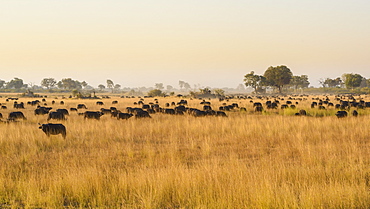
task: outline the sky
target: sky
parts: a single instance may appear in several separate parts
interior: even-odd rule
[[[129,1],[123,0],[31,0],[0,0],[0,79],[8,81],[15,77],[22,78],[25,82],[40,85],[41,79],[50,77],[55,79],[70,78],[86,82],[95,87],[100,84],[105,84],[108,78],[124,87],[154,86],[155,82],[178,87],[178,80],[202,86],[234,88],[243,82],[244,75],[252,71],[261,75],[270,66],[287,65],[295,75],[308,75],[312,86],[318,86],[320,78],[336,78],[345,73],[358,73],[370,79],[370,1],[360,0],[238,0],[198,0],[194,1],[152,0]]]

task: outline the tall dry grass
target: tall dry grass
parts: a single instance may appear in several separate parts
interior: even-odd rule
[[[308,108],[310,101],[299,102],[298,109],[305,108],[311,116],[305,117],[290,116],[298,110],[275,110],[256,115],[252,110],[252,104],[247,100],[229,100],[228,104],[235,102],[247,108],[247,112],[228,112],[228,118],[177,116],[157,114],[152,115],[152,119],[139,119],[119,120],[104,116],[99,120],[85,120],[73,112],[63,124],[67,127],[67,138],[63,139],[60,135],[48,138],[38,127],[37,122],[46,123],[46,116],[33,116],[34,107],[27,106],[23,112],[29,120],[17,123],[0,124],[0,207],[23,208],[185,208],[370,208],[370,115],[368,110],[361,110],[361,116],[338,119],[333,115],[336,110],[317,111]],[[65,106],[55,104],[54,108],[76,107],[77,103],[85,103],[90,110],[98,110],[101,106],[94,105],[96,101],[74,100],[65,100]],[[111,107],[111,100],[119,100],[118,110],[132,105],[137,99],[106,99],[104,107]],[[178,98],[159,98],[160,105],[170,101],[178,101]],[[191,100],[189,106],[200,108],[199,100]],[[5,117],[12,109],[1,111]],[[219,104],[217,100],[211,100],[216,108]],[[315,115],[329,115],[325,117],[311,117]]]

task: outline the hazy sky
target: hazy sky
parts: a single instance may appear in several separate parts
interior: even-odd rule
[[[125,87],[150,86],[160,82],[178,87],[178,80],[210,87],[234,87],[243,82],[243,76],[251,71],[261,74],[270,66],[287,65],[295,75],[308,74],[312,85],[317,85],[319,78],[336,77],[348,72],[358,73],[370,79],[370,1],[366,0],[241,0],[189,0],[185,1],[163,0],[140,0],[136,1],[114,0],[0,0],[0,79],[8,81],[14,77],[22,78],[26,83],[32,82],[39,85],[42,78],[52,77],[58,80],[69,77],[80,81],[85,80],[91,85],[105,84],[108,78]]]

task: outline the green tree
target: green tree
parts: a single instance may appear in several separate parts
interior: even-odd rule
[[[163,94],[161,90],[157,89],[154,89],[148,92],[148,96],[152,96],[153,97],[158,96],[162,96]]]
[[[121,85],[119,84],[115,84],[114,87],[115,90],[119,90],[121,87]]]
[[[179,84],[181,91],[184,86],[185,82],[183,81],[179,81]]]
[[[270,67],[265,71],[264,76],[266,79],[267,85],[270,86],[275,87],[278,89],[279,93],[282,93],[282,90],[283,86],[289,84],[291,79],[292,79],[293,75],[290,69],[287,67],[283,65],[281,66],[274,67],[272,66]]]
[[[52,88],[53,87],[57,84],[57,81],[53,78],[44,78],[41,82],[41,86],[46,87],[48,89]]]
[[[82,87],[81,83],[79,81],[71,79],[72,78],[65,78],[63,79],[57,83],[57,85],[59,88],[68,89],[81,89]]]
[[[340,87],[343,83],[342,79],[339,77],[338,77],[334,79],[328,78],[326,78],[322,83],[323,87],[327,87],[326,86],[331,88],[336,87]]]
[[[164,89],[164,87],[163,83],[155,83],[155,87],[156,89],[160,89],[160,90]]]
[[[203,88],[199,89],[201,94],[211,94],[211,90],[207,87],[205,88],[201,89]]]
[[[189,90],[191,88],[190,84],[185,82],[184,84],[184,88],[187,90]]]
[[[167,91],[172,91],[174,89],[173,86],[169,85],[166,86]]]
[[[98,87],[100,90],[101,91],[105,89],[105,86],[103,84],[99,84]]]
[[[0,88],[4,88],[5,87],[5,83],[7,83],[3,80],[0,80]]]
[[[24,85],[23,80],[15,77],[15,78],[11,80],[11,81],[7,83],[6,88],[11,89],[22,89],[20,88],[24,87]]]
[[[105,82],[107,82],[107,86],[110,90],[111,88],[112,94],[114,89],[114,84],[112,80],[109,79]]]
[[[85,81],[83,81],[82,80],[81,85],[84,89],[88,86],[88,83]]]
[[[363,77],[359,74],[355,74],[352,73],[348,74],[343,74],[342,76],[344,83],[346,87],[346,88],[350,89],[350,88],[352,89],[358,87],[360,87],[362,81],[364,77]]]
[[[214,91],[217,96],[224,96],[225,91],[222,89],[215,89]]]
[[[308,88],[308,87],[310,83],[308,80],[308,76],[306,75],[303,75],[299,76],[293,76],[290,82],[290,84],[295,90],[299,89]]]
[[[266,78],[263,76],[254,74],[254,71],[249,72],[251,73],[245,75],[244,78],[245,86],[253,88],[255,93],[256,93],[266,85]]]

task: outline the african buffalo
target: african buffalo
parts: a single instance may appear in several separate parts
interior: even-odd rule
[[[174,115],[175,114],[175,110],[174,109],[166,108],[167,109],[163,109],[163,113],[168,114]]]
[[[197,110],[192,111],[192,115],[195,117],[202,117],[207,115],[207,112],[199,110],[195,109]]]
[[[22,112],[11,112],[10,114],[9,112],[8,120],[10,120],[21,119],[26,120],[26,118]]]
[[[212,107],[208,105],[204,105],[203,108],[204,111],[211,110],[212,110]]]
[[[256,106],[255,108],[255,112],[262,112],[263,111],[263,107],[261,106]]]
[[[135,118],[151,118],[151,115],[150,117],[149,112],[145,111],[139,111],[135,113]]]
[[[69,115],[69,113],[67,109],[58,109],[55,111],[62,113],[64,115]]]
[[[39,129],[43,129],[41,130],[49,137],[51,135],[56,135],[61,134],[63,138],[66,138],[66,129],[64,125],[60,124],[55,124],[50,123],[46,124],[38,124],[40,125]]]
[[[308,115],[307,114],[305,110],[301,109],[300,111],[299,109],[299,115],[304,116]]]
[[[85,118],[89,119],[93,119],[100,120],[100,117],[105,114],[103,112],[95,111],[86,111],[84,114],[84,118],[87,119]]]
[[[87,109],[87,108],[85,104],[78,104],[77,107],[77,109]]]
[[[38,107],[38,108],[34,110],[34,114],[37,115],[44,115],[49,113],[49,111],[53,108],[49,107]]]
[[[111,109],[109,109],[101,108],[100,111],[105,114],[111,114]]]
[[[358,116],[358,112],[355,110],[352,111],[352,116],[357,117]]]
[[[24,109],[24,103],[23,102],[19,103],[19,104],[15,102],[13,107],[16,109]]]
[[[347,112],[345,111],[337,111],[337,113],[335,114],[337,117],[338,118],[342,118],[347,117]]]
[[[226,113],[222,111],[216,111],[216,115],[215,113],[216,116],[227,117]]]
[[[56,111],[52,112],[49,113],[47,121],[51,120],[49,119],[62,120],[66,120],[65,116],[64,114],[60,112],[54,112]]]
[[[118,121],[120,119],[126,119],[126,120],[133,116],[133,114],[129,113],[118,113],[117,116]]]
[[[97,101],[96,104],[97,105],[103,105],[105,104],[101,101]]]

